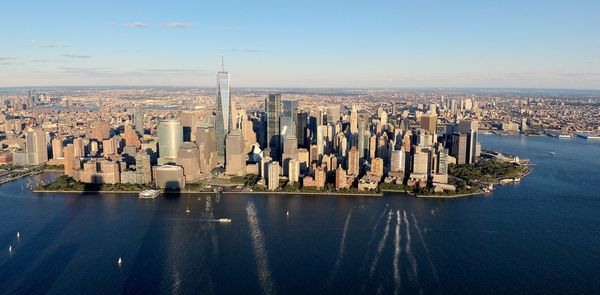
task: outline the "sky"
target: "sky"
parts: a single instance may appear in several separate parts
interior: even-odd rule
[[[222,0],[202,1],[56,0],[52,1],[0,0],[0,87],[33,86],[131,85],[150,86],[214,86],[223,53],[226,70],[230,71],[232,87],[399,88],[430,87],[478,87],[600,89],[600,0],[557,1],[547,0],[484,0],[472,1],[448,0],[342,1],[334,0],[268,1],[256,0],[234,1]]]

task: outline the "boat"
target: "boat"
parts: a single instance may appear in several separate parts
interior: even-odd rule
[[[520,182],[521,180],[521,178],[513,178],[513,182]]]
[[[12,252],[12,246],[9,246],[8,251],[11,252]]]
[[[18,231],[16,234],[16,238],[19,239],[20,238],[20,234]]]
[[[286,214],[286,216],[289,216],[289,211],[287,211]]]
[[[191,211],[188,206],[187,208],[186,206],[186,213],[190,213]]]
[[[231,219],[227,218],[220,218],[218,221],[222,223],[230,223],[231,221]]]
[[[122,265],[123,261],[121,257],[119,257],[117,263],[119,266]]]
[[[139,193],[139,198],[142,199],[153,199],[160,195],[160,190],[145,190]]]
[[[557,155],[557,153],[555,152],[549,152],[549,154],[555,156],[553,155]]]

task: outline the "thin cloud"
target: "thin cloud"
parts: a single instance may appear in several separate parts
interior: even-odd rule
[[[250,53],[259,53],[263,51],[259,49],[249,48],[250,49],[245,49],[245,52]]]
[[[32,59],[31,62],[38,63],[63,63],[67,62],[65,60],[47,59]]]
[[[87,55],[83,55],[67,54],[63,54],[65,55],[61,55],[64,57],[78,59],[91,58],[91,56]]]
[[[145,23],[141,22],[132,22],[134,23],[130,23],[126,24],[127,27],[140,28],[146,28],[149,26]]]
[[[65,45],[49,44],[43,44],[38,47],[43,48],[64,48],[69,47]]]
[[[168,23],[163,26],[163,27],[173,29],[187,29],[192,27],[192,25],[187,23],[177,22],[171,22],[173,23]]]
[[[0,57],[0,62],[2,62],[10,60],[14,60],[16,58],[12,57]]]

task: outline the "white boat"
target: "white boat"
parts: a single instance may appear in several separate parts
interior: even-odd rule
[[[8,251],[11,252],[12,252],[12,246],[9,246],[9,247]]]
[[[224,223],[230,223],[231,221],[231,219],[227,218],[221,218],[217,221]]]
[[[122,265],[123,261],[121,257],[120,256],[117,262],[118,265]]]
[[[139,198],[142,199],[151,199],[155,198],[160,195],[160,190],[145,190],[139,193]]]
[[[186,206],[186,213],[190,213],[191,211],[188,206],[187,208]]]
[[[16,234],[16,238],[19,239],[20,238],[20,234],[18,231]]]

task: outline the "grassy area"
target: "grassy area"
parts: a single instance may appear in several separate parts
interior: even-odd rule
[[[488,159],[485,159],[475,164],[463,164],[459,165],[451,164],[448,166],[449,170],[449,174],[458,178],[471,182],[475,180],[485,182],[494,182],[497,180],[504,178],[509,178],[518,177],[526,172],[526,167],[516,164],[505,162],[496,161]]]
[[[61,175],[52,182],[48,184],[38,187],[39,190],[56,191],[132,191],[132,192],[145,190],[146,189],[153,189],[154,187],[153,183],[147,184],[126,184],[122,183],[116,184],[93,184],[83,183],[76,180],[66,175]]]

